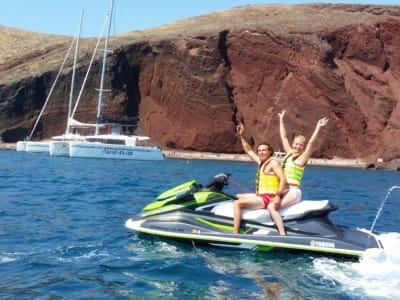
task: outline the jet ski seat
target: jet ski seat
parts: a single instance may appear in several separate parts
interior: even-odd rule
[[[284,221],[288,221],[310,217],[321,216],[326,214],[337,209],[338,207],[330,203],[329,200],[303,200],[303,201],[283,209],[279,211]],[[273,224],[273,222],[267,209],[263,209],[252,210],[248,209],[242,209],[242,219],[245,220],[252,221],[264,224]],[[217,215],[233,218],[233,201],[227,201],[218,204],[210,211]]]

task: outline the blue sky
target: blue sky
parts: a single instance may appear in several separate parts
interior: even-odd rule
[[[75,35],[78,27],[80,11],[84,9],[83,25],[81,33],[83,37],[94,37],[99,35],[107,11],[109,7],[109,0],[0,0],[0,25],[21,29],[44,33],[68,35]],[[200,15],[244,5],[255,4],[293,4],[311,2],[320,2],[331,3],[335,2],[348,3],[381,4],[400,4],[400,0],[367,0],[361,1],[355,0],[329,1],[267,0],[255,0],[251,1],[245,0],[115,0],[114,11],[113,34],[145,29]]]

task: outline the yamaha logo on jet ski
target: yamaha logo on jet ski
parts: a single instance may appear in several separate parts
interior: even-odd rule
[[[322,242],[311,240],[310,245],[316,247],[334,248],[335,248],[335,244],[330,242]]]
[[[339,208],[328,200],[305,200],[279,211],[283,219],[287,236],[280,236],[267,210],[263,209],[253,210],[243,209],[240,234],[233,234],[233,205],[234,197],[223,192],[224,186],[228,185],[230,174],[226,173],[216,174],[205,187],[193,180],[183,183],[164,192],[144,208],[138,217],[128,219],[124,225],[128,228],[141,233],[159,236],[197,244],[240,249],[254,249],[264,251],[269,251],[273,249],[282,249],[314,252],[354,257],[359,257],[369,248],[382,248],[382,244],[374,234],[367,232],[335,224],[329,217],[330,213]]]

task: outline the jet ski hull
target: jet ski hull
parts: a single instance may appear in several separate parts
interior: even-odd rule
[[[140,233],[152,235],[198,244],[203,244],[220,247],[266,251],[273,249],[293,250],[344,256],[357,257],[362,256],[368,248],[383,248],[378,238],[371,233],[360,230],[337,225],[329,219],[329,214],[339,208],[326,200],[313,201],[305,200],[280,211],[285,227],[287,236],[280,236],[267,210],[263,209],[255,210],[242,209],[242,220],[239,234],[233,234],[233,197],[222,192],[223,187],[228,184],[229,174],[222,173],[215,176],[211,182],[204,188],[193,180],[179,185],[159,195],[156,200],[145,207],[137,219],[128,219],[125,224],[126,227]]]
[[[280,236],[274,227],[264,227],[256,224],[250,225],[246,223],[244,231],[249,233],[239,234],[232,234],[232,220],[210,216],[203,216],[187,212],[183,212],[179,211],[165,215],[136,220],[128,219],[125,225],[128,228],[138,232],[191,243],[197,244],[236,249],[248,249],[260,251],[268,251],[275,249],[297,250],[299,251],[324,253],[336,255],[358,257],[363,255],[367,248],[382,248],[380,242],[372,235],[366,232],[344,227],[336,227],[335,230],[340,230],[340,237],[336,235],[324,236],[313,234],[308,235],[300,232],[290,231],[290,225],[286,236]],[[312,226],[311,223],[306,226]]]

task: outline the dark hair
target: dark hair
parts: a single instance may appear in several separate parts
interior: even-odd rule
[[[266,145],[267,146],[270,153],[270,156],[273,156],[274,152],[273,148],[269,143],[265,142],[261,142],[257,145],[257,149],[258,151],[258,147],[262,145]]]

